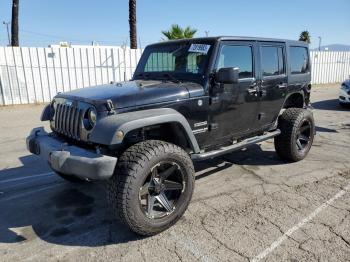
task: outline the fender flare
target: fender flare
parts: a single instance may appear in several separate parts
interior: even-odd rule
[[[114,145],[121,144],[126,134],[131,131],[140,128],[159,124],[170,123],[178,123],[182,127],[188,141],[194,153],[199,153],[200,149],[196,139],[188,122],[184,116],[174,109],[168,108],[161,108],[157,109],[151,109],[117,114],[106,116],[97,121],[96,125],[89,136],[89,141],[95,143],[106,145]],[[117,131],[121,131],[125,134],[123,138],[119,138],[115,135]]]
[[[296,94],[298,94],[302,96],[303,102],[304,104],[305,102],[305,95],[303,91],[304,90],[300,90],[292,92],[291,92],[286,95],[284,100],[282,106],[281,110],[285,107],[286,103],[290,97]]]

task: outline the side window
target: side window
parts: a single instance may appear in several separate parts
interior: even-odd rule
[[[285,71],[284,61],[283,56],[283,49],[282,47],[274,46],[262,46],[261,51],[261,62],[262,72],[263,76],[269,76],[280,75],[284,73]]]
[[[308,55],[307,48],[303,47],[290,47],[289,52],[290,50],[290,60],[291,74],[300,74],[307,73],[309,70],[309,59]]]
[[[253,77],[253,65],[252,46],[226,45],[221,48],[219,59],[217,66],[217,71],[221,68],[232,67],[238,67],[240,70],[239,74],[239,78],[248,78]]]

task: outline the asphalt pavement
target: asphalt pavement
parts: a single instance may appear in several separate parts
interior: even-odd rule
[[[337,102],[338,85],[314,86],[312,93],[312,101],[317,128],[317,134],[312,148],[307,158],[300,162],[290,164],[280,160],[274,152],[273,141],[267,141],[243,150],[200,164],[196,165],[196,186],[194,195],[188,210],[180,221],[167,231],[152,237],[139,237],[117,222],[107,204],[104,182],[86,183],[82,185],[70,184],[53,174],[46,163],[26,151],[25,138],[32,128],[43,125],[47,128],[47,123],[40,122],[39,118],[43,105],[0,107],[0,261],[211,261],[350,261],[350,108],[341,108]]]

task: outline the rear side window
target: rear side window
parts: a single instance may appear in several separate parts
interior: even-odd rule
[[[279,46],[263,46],[261,49],[261,64],[263,76],[269,76],[280,75],[284,73],[285,72],[284,68],[285,68],[284,64],[283,53],[283,48]]]
[[[309,70],[309,60],[307,48],[303,47],[291,47],[289,48],[290,54],[290,60],[291,74],[300,74],[307,73]]]
[[[240,79],[253,77],[252,47],[247,45],[248,46],[240,45],[226,45],[221,48],[217,69],[218,70],[221,68],[233,67],[237,67],[240,69],[239,76]]]

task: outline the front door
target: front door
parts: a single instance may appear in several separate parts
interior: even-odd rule
[[[240,68],[238,83],[232,84],[227,84],[217,83],[211,87],[210,122],[212,137],[216,140],[221,140],[226,141],[231,138],[236,139],[249,132],[254,125],[257,113],[259,97],[257,92],[258,84],[256,77],[256,64],[254,60],[257,53],[256,46],[256,42],[235,41],[225,42],[221,43],[215,65],[215,72],[221,68],[232,67]]]
[[[285,60],[286,55],[285,44],[281,43],[262,42],[259,43],[260,63],[260,77],[261,81],[259,87],[259,97],[260,99],[257,124],[256,128],[267,128],[272,125],[278,116],[286,95],[287,89],[286,58]]]

